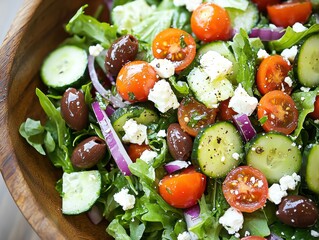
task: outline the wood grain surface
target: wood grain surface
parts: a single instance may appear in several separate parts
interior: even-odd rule
[[[43,60],[47,54],[61,43],[66,36],[63,26],[74,14],[78,8],[84,4],[84,0],[71,1],[53,0],[25,0],[22,10],[18,14],[0,50],[0,130],[1,134],[0,155],[0,169],[7,186],[15,202],[25,217],[37,233],[41,239],[108,239],[105,230],[105,224],[93,225],[85,214],[77,216],[63,216],[61,212],[61,199],[55,189],[56,181],[61,178],[62,173],[51,165],[48,159],[40,155],[25,142],[18,132],[19,127],[27,117],[44,120],[44,114],[41,109],[35,93],[35,87],[44,88],[39,78],[39,69]]]

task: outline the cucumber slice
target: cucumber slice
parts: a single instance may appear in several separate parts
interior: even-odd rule
[[[297,56],[297,77],[300,83],[305,86],[308,87],[314,87],[319,86],[319,34],[316,34],[311,36],[303,43]]]
[[[232,169],[239,165],[241,161],[244,154],[243,149],[243,144],[242,139],[239,133],[234,125],[229,122],[218,122],[201,130],[194,140],[192,155],[192,159],[194,159],[201,170],[205,174],[210,177],[217,178],[224,177]]]
[[[43,64],[41,68],[41,77],[44,83],[49,87],[59,90],[64,90],[69,87],[76,86],[83,77],[86,71],[88,62],[88,58],[87,54],[85,50],[75,46],[69,45],[65,45],[65,46],[58,48],[48,55]]]
[[[319,176],[318,172],[319,168],[319,157],[318,159],[319,153],[319,145],[317,144],[316,144],[312,146],[311,147],[308,154],[307,161],[305,176],[305,179],[309,189],[318,194],[319,194]]]
[[[110,119],[112,123],[113,127],[119,136],[123,136],[124,132],[123,127],[126,121],[130,119],[134,119],[137,123],[141,124],[148,125],[152,123],[157,122],[159,118],[156,112],[150,108],[145,106],[137,105],[130,105],[130,106],[117,109],[111,116]]]
[[[213,42],[206,44],[199,49],[197,54],[199,58],[203,55],[209,51],[215,51],[222,55],[222,56],[226,58],[233,63],[233,73],[228,76],[229,80],[231,80],[232,83],[236,83],[236,78],[238,70],[238,64],[232,52],[231,52],[229,43],[224,41],[217,41]]]
[[[252,141],[251,145],[249,147],[246,157],[247,165],[251,166],[263,172],[269,182],[272,183],[279,182],[280,178],[286,175],[290,175],[299,172],[302,162],[302,157],[301,152],[293,141],[287,136],[279,133],[269,132],[271,133],[261,134],[257,135]]]
[[[69,173],[64,173],[62,179],[63,183],[62,184],[62,210],[63,214],[72,215],[78,214],[86,211],[90,209],[99,197],[101,188],[101,176],[98,170],[92,170],[91,171],[75,172]]]

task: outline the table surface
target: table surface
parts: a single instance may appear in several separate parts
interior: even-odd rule
[[[39,238],[28,223],[19,210],[12,198],[6,186],[1,174],[0,175],[0,219],[2,219],[0,222],[0,240],[39,240]],[[0,0],[0,43],[2,43],[8,30],[23,2],[23,0]]]

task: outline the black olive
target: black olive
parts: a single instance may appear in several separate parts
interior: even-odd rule
[[[138,41],[134,36],[130,35],[124,35],[113,42],[111,46],[108,50],[106,54],[105,63],[105,67],[109,73],[113,76],[116,76],[119,72],[122,67],[123,66],[130,61],[134,60],[138,52]]]

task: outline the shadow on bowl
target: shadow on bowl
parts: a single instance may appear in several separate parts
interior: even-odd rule
[[[45,56],[67,37],[63,27],[79,8],[88,1],[81,0],[73,1],[51,0],[26,0],[9,31],[0,50],[0,127],[1,131],[0,156],[0,169],[7,186],[14,200],[21,211],[41,239],[108,239],[105,229],[107,223],[96,225],[92,224],[85,214],[77,216],[64,216],[61,211],[61,199],[55,188],[56,181],[61,178],[62,172],[54,167],[46,157],[39,154],[20,136],[18,130],[20,125],[27,117],[44,120],[45,116],[35,94],[35,87],[43,88],[39,75],[39,69]],[[100,2],[95,0],[90,5]]]

